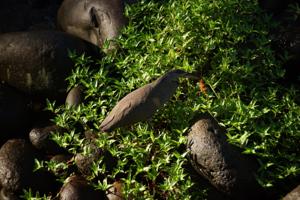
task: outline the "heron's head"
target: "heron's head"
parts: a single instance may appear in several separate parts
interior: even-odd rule
[[[167,72],[165,76],[166,78],[167,79],[171,81],[175,81],[177,82],[179,78],[183,77],[185,78],[189,78],[197,80],[201,78],[195,73],[189,73],[179,69],[174,69],[176,70],[172,70],[168,72]]]

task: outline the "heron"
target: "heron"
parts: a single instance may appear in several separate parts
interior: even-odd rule
[[[154,81],[139,88],[131,92],[121,99],[111,111],[108,115],[103,121],[100,126],[101,131],[106,132],[110,132],[116,128],[134,124],[135,123],[146,120],[152,117],[155,112],[172,97],[176,90],[179,85],[179,78],[182,77],[196,79],[200,78],[193,73],[188,73],[182,70],[176,69],[168,72],[159,78]]]

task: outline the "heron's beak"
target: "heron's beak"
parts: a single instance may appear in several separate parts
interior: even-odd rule
[[[201,76],[199,74],[195,73],[187,73],[183,76],[186,78],[192,79],[195,80],[200,80]]]

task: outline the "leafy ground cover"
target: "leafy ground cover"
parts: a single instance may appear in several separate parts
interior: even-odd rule
[[[299,176],[300,172],[300,128],[299,90],[292,86],[284,87],[277,82],[286,74],[280,60],[276,59],[275,54],[271,47],[270,30],[277,26],[270,16],[260,9],[255,1],[235,0],[211,1],[201,0],[144,1],[126,7],[129,24],[118,39],[119,49],[97,60],[92,60],[84,56],[74,56],[77,68],[69,79],[70,87],[80,84],[85,87],[85,102],[77,108],[69,108],[49,103],[48,108],[56,114],[54,122],[68,130],[63,136],[56,134],[52,138],[71,153],[89,152],[83,135],[85,130],[94,130],[97,134],[97,145],[117,158],[117,164],[113,169],[107,170],[102,158],[92,166],[92,174],[88,178],[97,189],[105,190],[116,180],[121,180],[124,184],[124,196],[136,199],[186,199],[205,198],[205,190],[193,191],[193,183],[183,167],[187,162],[185,147],[185,132],[190,125],[190,121],[198,112],[209,112],[226,128],[229,142],[242,148],[246,154],[252,154],[259,160],[260,168],[257,172],[257,179],[263,187],[273,187],[282,180]],[[181,85],[169,103],[159,110],[150,122],[142,122],[126,128],[122,128],[108,134],[99,132],[99,125],[118,100],[134,89],[148,83],[169,70],[174,68],[189,71],[199,71],[207,88],[206,93],[199,92],[198,82],[181,79]],[[44,161],[44,167],[54,170],[56,166]],[[59,177],[62,181],[67,177]]]

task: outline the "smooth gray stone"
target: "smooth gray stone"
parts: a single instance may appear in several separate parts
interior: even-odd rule
[[[215,119],[208,115],[201,115],[198,119],[191,127],[188,133],[188,140],[187,149],[190,153],[190,160],[192,165],[197,172],[208,180],[215,187],[233,199],[248,199],[263,198],[260,187],[256,181],[254,175],[256,162],[247,158],[243,155],[234,147],[227,142],[225,132],[218,124]]]
[[[300,200],[300,185],[299,185],[295,188],[285,196],[282,200]]]
[[[65,79],[69,76],[74,65],[73,61],[69,57],[68,50],[75,51],[79,54],[85,53],[89,55],[95,55],[95,46],[69,34],[56,31],[33,31],[29,32],[21,32],[9,33],[0,35],[0,80],[28,94],[35,96],[42,96],[50,98],[58,97],[66,93],[67,83]]]
[[[31,122],[30,117],[31,119],[30,108],[30,101],[28,97],[13,88],[9,87],[6,85],[0,83],[0,120],[1,124],[0,129],[0,141],[11,138],[15,136],[22,136],[24,131],[26,131],[29,127]]]
[[[0,152],[0,185],[8,191],[13,192],[17,192],[23,189],[28,188],[32,180],[34,163],[34,159],[36,154],[33,148],[29,143],[22,139],[12,139],[14,140],[9,140],[1,147]]]
[[[64,185],[61,189],[59,195],[59,199],[62,200],[100,200],[105,199],[105,197],[103,193],[99,191],[95,191],[93,187],[89,185],[88,184],[88,183],[84,178],[80,176],[75,175],[66,179],[66,183]]]
[[[64,31],[79,37],[96,45],[102,47],[105,40],[110,40],[115,38],[118,36],[121,29],[126,23],[126,19],[124,15],[124,4],[122,0],[64,0],[58,12],[57,19],[58,23],[58,27]],[[112,44],[109,49],[116,48]]]

